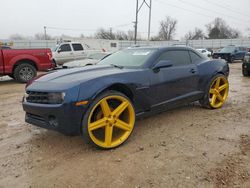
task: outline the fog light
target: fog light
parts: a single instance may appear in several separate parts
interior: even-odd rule
[[[54,127],[58,127],[58,122],[55,116],[49,116],[49,125]]]

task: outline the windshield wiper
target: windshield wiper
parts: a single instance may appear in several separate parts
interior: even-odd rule
[[[120,65],[110,64],[111,66],[121,69],[123,69],[123,66]]]

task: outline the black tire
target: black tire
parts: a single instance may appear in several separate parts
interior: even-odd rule
[[[232,63],[234,62],[235,58],[234,56],[231,56],[229,62]]]
[[[16,68],[15,66],[13,77],[14,75],[14,78],[18,81],[22,83],[25,83],[34,78],[37,74],[36,68],[32,65],[28,63],[21,63],[23,64],[19,64]]]
[[[214,76],[210,81],[205,90],[205,94],[202,99],[199,100],[200,105],[204,108],[211,109],[215,109],[210,105],[209,96],[209,91],[211,86],[215,80],[219,77],[224,77],[226,79],[228,78],[224,75],[222,74],[218,74]]]
[[[246,77],[250,76],[250,72],[248,71],[242,71],[243,76]]]
[[[57,66],[57,64],[54,58],[52,62],[52,63],[55,69]]]
[[[88,127],[88,120],[92,110],[98,103],[98,102],[106,97],[110,96],[114,96],[114,95],[123,97],[127,99],[131,104],[133,108],[134,109],[133,105],[131,101],[127,96],[122,93],[115,91],[111,91],[111,90],[102,93],[94,99],[94,100],[90,105],[84,115],[82,121],[81,128],[81,132],[83,140],[87,143],[100,149],[112,149],[118,147],[126,142],[129,138],[129,137],[122,143],[117,146],[108,148],[102,147],[93,142],[89,134]],[[131,134],[133,130],[134,129],[132,129]]]
[[[14,79],[14,78],[13,74],[9,74],[8,76]]]

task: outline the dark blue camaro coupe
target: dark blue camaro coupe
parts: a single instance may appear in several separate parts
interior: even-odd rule
[[[229,72],[229,68],[227,64],[224,60],[210,60],[200,54],[191,48],[185,47],[149,47],[147,48],[134,48],[122,50],[115,53],[101,61],[98,65],[88,66],[56,71],[41,77],[35,80],[27,87],[23,103],[23,108],[26,113],[25,121],[31,124],[39,126],[48,129],[56,130],[65,134],[81,134],[86,142],[91,143],[101,148],[113,148],[118,146],[127,140],[131,133],[134,127],[136,116],[142,116],[159,112],[188,102],[199,101],[201,106],[212,109],[220,108],[224,103],[228,95],[229,87],[228,78]]]

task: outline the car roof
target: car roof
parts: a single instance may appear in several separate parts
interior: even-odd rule
[[[166,50],[194,50],[194,49],[188,46],[146,46],[146,47],[145,46],[141,47],[131,47],[127,49],[151,49]]]

